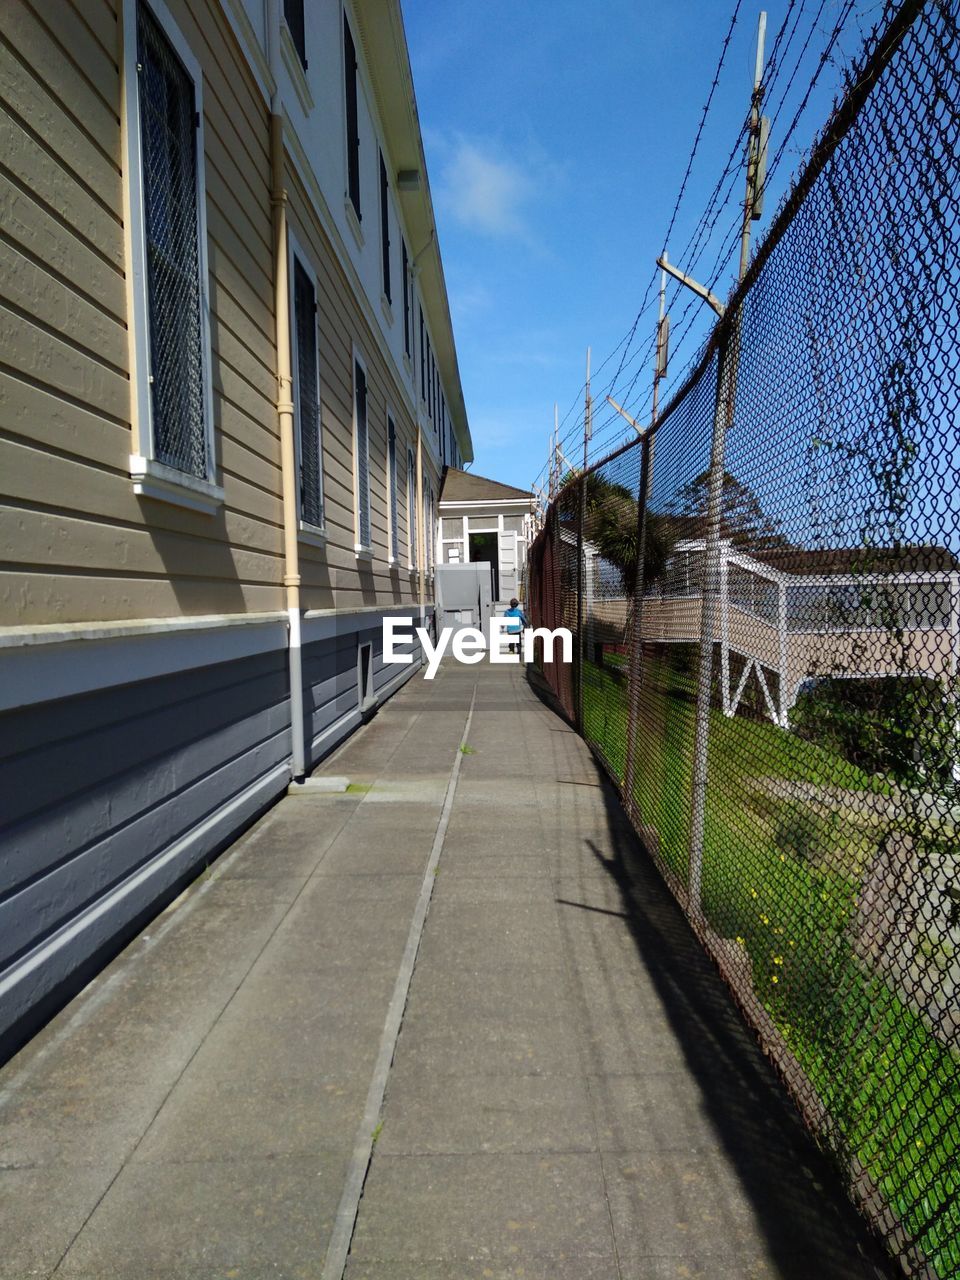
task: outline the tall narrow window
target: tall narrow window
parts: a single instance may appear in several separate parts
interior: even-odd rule
[[[305,35],[304,0],[283,0],[283,8],[284,18],[299,59],[305,70],[307,66]]]
[[[365,370],[359,360],[355,359],[354,365],[355,413],[355,447],[357,498],[356,512],[357,522],[358,550],[369,550],[371,546],[368,426],[367,415],[367,382]]]
[[[381,152],[379,158],[380,182],[380,209],[382,264],[382,282],[383,292],[388,302],[392,302],[391,284],[389,220],[389,189],[386,166]]]
[[[143,200],[142,209],[147,308],[149,413],[153,458],[163,465],[195,478],[206,479],[213,473],[207,389],[209,357],[204,317],[206,287],[199,227],[201,218],[198,142],[199,116],[195,82],[146,3],[137,5],[137,39],[139,130]]]
[[[319,370],[316,315],[317,309],[315,288],[311,277],[299,259],[294,257],[293,294],[295,356],[295,412],[299,465],[300,516],[304,522],[317,528],[323,528],[322,455],[320,429]]]
[[[433,525],[432,502],[432,490],[429,478],[425,472],[422,477],[423,491],[424,553],[424,566],[427,573],[431,571],[433,559],[433,542],[435,535]]]
[[[418,307],[419,315],[419,342],[420,364],[420,395],[421,401],[426,401],[426,358],[424,334],[424,320],[422,306]]]
[[[388,414],[387,424],[388,428],[387,453],[387,474],[390,531],[390,559],[395,562],[399,559],[399,540],[397,490],[398,486],[397,477],[397,457],[396,428],[393,418]]]
[[[414,455],[412,450],[408,450],[407,463],[407,515],[409,564],[412,569],[416,569],[418,564],[416,505],[416,468]]]
[[[361,218],[360,181],[360,155],[358,109],[358,70],[355,44],[345,14],[344,17],[344,61],[348,195],[358,219]]]
[[[410,296],[409,263],[406,243],[401,238],[402,254],[403,300],[404,348],[405,353],[409,358],[411,354],[411,329]]]

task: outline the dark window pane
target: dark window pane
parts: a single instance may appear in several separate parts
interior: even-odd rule
[[[379,158],[380,178],[380,205],[381,227],[382,269],[383,291],[388,301],[392,301],[391,288],[390,255],[389,221],[388,183],[386,169],[382,154]]]
[[[358,525],[359,541],[362,546],[367,547],[371,546],[369,496],[369,472],[367,422],[367,388],[365,372],[359,363],[355,361],[355,392],[356,438],[358,494]]]
[[[299,261],[294,262],[294,314],[296,345],[297,409],[300,455],[300,498],[302,519],[316,526],[323,526],[322,490],[322,460],[320,440],[320,411],[318,391],[318,362],[316,320],[316,297],[312,281]]]
[[[407,356],[411,356],[411,329],[409,275],[409,265],[408,254],[405,242],[402,241],[403,306],[404,332],[404,349]]]
[[[424,320],[422,306],[419,309],[419,340],[420,362],[420,397],[422,401],[426,401],[426,357],[424,335]]]
[[[390,555],[396,561],[399,557],[397,486],[396,430],[392,418],[388,418],[388,481],[390,516]]]
[[[413,452],[408,450],[407,500],[409,561],[412,567],[416,567],[418,562],[416,520],[416,470]]]
[[[302,65],[306,70],[307,64],[305,39],[304,0],[284,0],[284,17],[290,33],[292,41]]]
[[[344,52],[348,185],[348,194],[358,219],[361,217],[360,198],[360,177],[358,111],[358,88],[356,51],[351,31],[344,16]]]

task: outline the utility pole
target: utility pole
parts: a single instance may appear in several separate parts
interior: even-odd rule
[[[587,466],[588,444],[592,437],[592,407],[591,384],[591,348],[588,346],[586,360],[585,404],[584,425],[584,445],[583,468],[585,474]]]
[[[662,267],[655,349],[651,420],[649,428],[643,432],[614,401],[614,407],[635,426],[640,435],[641,463],[638,485],[637,542],[638,549],[633,596],[633,623],[627,686],[628,710],[624,784],[628,811],[633,815],[634,805],[638,705],[643,666],[643,597],[645,585],[647,518],[651,488],[653,456],[659,404],[659,386],[667,371],[669,331],[669,318],[665,313],[666,269]],[[668,259],[665,250],[662,259]]]
[[[579,481],[580,494],[577,545],[578,668],[577,677],[577,727],[581,735],[584,730],[583,697],[584,655],[585,649],[583,600],[584,594],[584,534],[586,518],[586,498],[587,470],[589,443],[592,436],[591,357],[591,348],[587,347],[586,361],[583,454],[583,466]]]
[[[551,485],[550,494],[551,502],[559,488],[560,472],[558,405],[555,401],[554,412],[554,424],[553,439],[551,449],[550,463]]]
[[[746,273],[749,259],[750,233],[751,222],[761,216],[763,201],[763,187],[766,175],[767,142],[769,129],[769,120],[760,114],[763,91],[762,87],[766,22],[766,11],[761,11],[759,18],[754,82],[751,102],[749,134],[746,169],[746,189],[741,240],[741,249],[738,280],[742,281]]]
[[[702,874],[708,775],[708,752],[714,643],[723,611],[722,512],[726,433],[734,418],[738,368],[741,313],[728,315],[722,303],[705,287],[670,265],[664,253],[657,264],[706,301],[720,317],[717,363],[717,383],[709,470],[705,528],[700,647],[692,770],[688,876],[688,912],[697,927],[703,928],[702,895]],[[749,257],[750,223],[762,213],[769,122],[760,115],[766,21],[766,12],[760,12],[746,164],[746,183],[738,280],[744,280]],[[726,647],[721,636],[721,679],[724,704],[728,679]]]
[[[664,265],[661,269],[658,318],[656,337],[656,349],[653,384],[651,427],[655,427],[658,415],[659,393],[660,382],[666,375],[668,356],[670,318],[665,313],[666,269]],[[665,249],[661,260],[667,263],[667,253]]]

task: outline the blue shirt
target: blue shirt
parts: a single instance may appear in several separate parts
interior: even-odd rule
[[[520,607],[509,608],[503,616],[513,621],[506,628],[508,634],[518,634],[528,623],[523,611]]]

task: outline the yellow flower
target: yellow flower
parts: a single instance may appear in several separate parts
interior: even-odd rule
[[[774,974],[772,975],[771,976],[771,980],[774,984],[778,983],[778,975]]]
[[[773,956],[773,960],[776,965],[783,965],[783,958],[781,955]]]
[[[761,922],[765,924],[765,925],[769,924],[769,918],[765,913],[761,913],[760,918]]]
[[[785,862],[786,860],[785,856],[782,852],[780,855],[780,860],[781,862]]]
[[[788,943],[790,947],[795,947],[796,945],[795,941],[791,939]]]
[[[750,893],[751,893],[752,898],[756,899],[758,897],[758,893],[755,889],[751,889]]]
[[[745,940],[741,935],[737,935],[736,939],[736,943],[741,946],[745,946]]]

